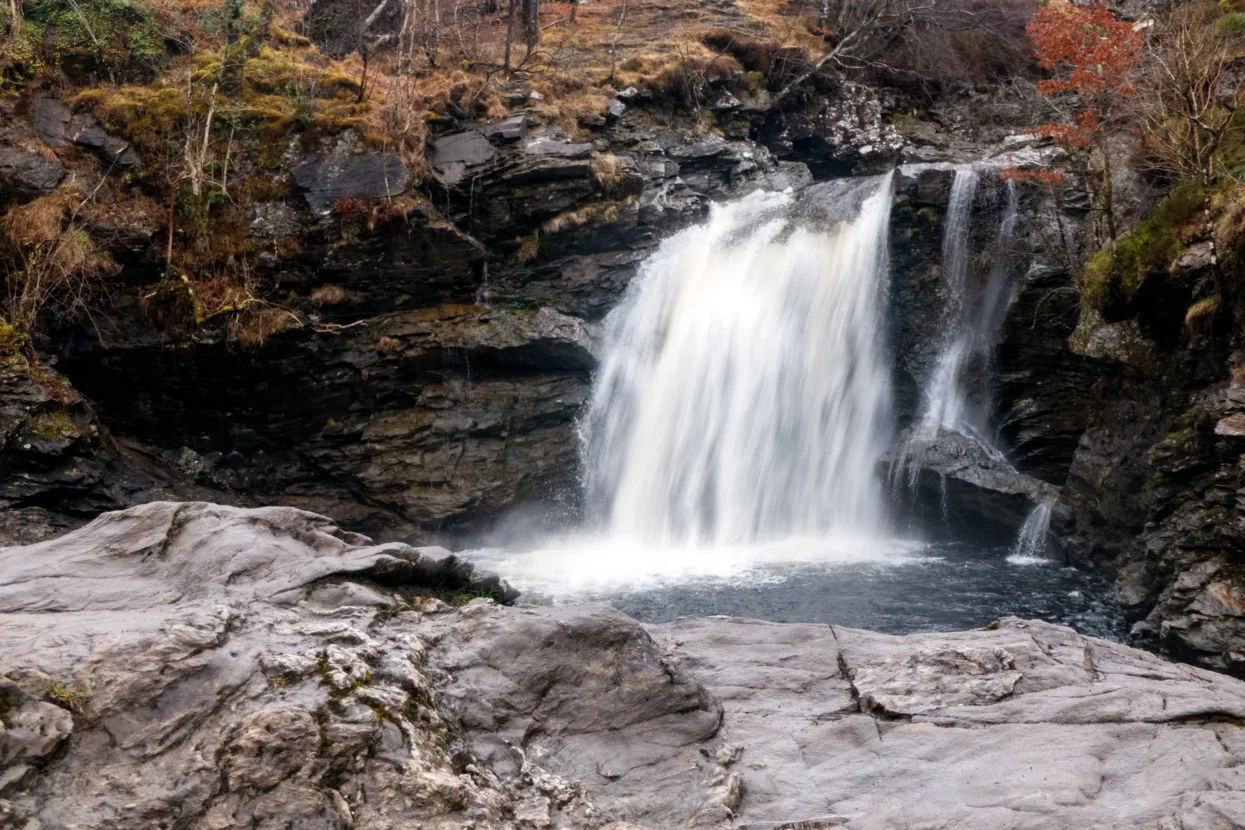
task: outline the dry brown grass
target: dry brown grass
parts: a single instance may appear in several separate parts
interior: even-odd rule
[[[302,325],[298,316],[287,310],[275,307],[253,305],[242,309],[231,318],[227,326],[227,332],[230,340],[250,349],[256,349],[265,345],[269,338],[292,327]]]
[[[628,171],[622,160],[614,154],[607,153],[596,156],[589,162],[594,181],[606,195],[618,193],[629,180]]]
[[[540,249],[540,236],[538,232],[528,236],[517,239],[518,246],[516,257],[519,262],[525,264],[534,260],[539,255]]]
[[[349,298],[348,292],[338,285],[329,284],[320,287],[314,290],[310,296],[311,301],[316,304],[321,306],[341,304]]]
[[[4,288],[0,301],[0,324],[6,328],[5,345],[7,351],[27,347],[39,316],[50,307],[67,316],[89,311],[102,287],[102,279],[118,270],[103,248],[87,232],[79,215],[83,194],[72,182],[59,191],[11,209],[0,218],[0,287]]]
[[[634,202],[634,198],[626,200],[594,203],[581,208],[565,212],[545,222],[542,227],[543,232],[552,235],[587,226],[599,227],[617,222],[622,208]]]
[[[66,187],[58,192],[38,198],[26,204],[11,208],[0,220],[0,237],[10,250],[15,250],[45,244],[58,238],[63,231],[66,215],[79,204],[81,192]]]

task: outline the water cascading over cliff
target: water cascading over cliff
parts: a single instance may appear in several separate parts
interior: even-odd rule
[[[756,194],[737,203],[714,207],[708,223],[670,238],[651,259],[607,323],[604,357],[582,430],[587,499],[605,536],[668,545],[728,545],[833,533],[872,534],[883,527],[883,501],[875,470],[890,432],[890,376],[881,333],[886,282],[886,238],[892,198],[892,176],[864,182],[844,182],[817,189],[814,205],[787,194]],[[836,223],[826,209],[850,205],[863,188],[870,195]]]
[[[983,172],[971,166],[956,168],[945,220],[942,267],[947,293],[943,332],[932,370],[922,390],[921,409],[903,445],[895,471],[907,470],[910,482],[921,464],[926,450],[946,431],[968,437],[997,462],[1005,458],[991,431],[990,368],[997,335],[1013,292],[1010,263],[1019,216],[1018,193],[1013,181],[1005,184],[1006,202],[1001,212],[992,251],[992,267],[982,275],[973,268],[972,223],[974,202]],[[975,373],[975,385],[969,377]]]

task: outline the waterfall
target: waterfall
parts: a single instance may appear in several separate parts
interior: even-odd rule
[[[979,180],[979,174],[972,168],[959,168],[955,173],[945,221],[943,248],[943,275],[949,293],[946,317],[949,323],[938,358],[923,395],[923,411],[915,433],[917,439],[926,442],[933,440],[941,429],[960,430],[967,403],[960,379],[972,345],[973,333],[968,323],[969,297],[969,266],[971,231],[971,211]]]
[[[1018,191],[1013,181],[1006,184],[1006,203],[1002,211],[994,243],[992,266],[984,278],[977,277],[972,267],[971,218],[981,176],[977,168],[965,167],[956,168],[945,223],[943,243],[943,272],[948,294],[944,315],[945,329],[933,367],[923,391],[921,410],[902,449],[895,473],[906,468],[910,477],[915,476],[923,455],[941,433],[951,431],[973,439],[988,455],[1002,462],[1004,456],[989,433],[990,404],[987,388],[978,389],[978,401],[972,401],[968,373],[975,366],[980,377],[988,377],[996,338],[1013,293],[1009,264],[1019,217]]]
[[[871,191],[854,216],[827,228],[809,224],[809,216],[843,201],[859,181],[840,183],[806,211],[791,194],[755,194],[733,204],[714,206],[707,224],[673,236],[649,259],[606,325],[604,356],[581,430],[587,501],[608,537],[671,544],[738,544],[839,531],[868,534],[881,529],[884,508],[874,468],[886,445],[891,422],[889,368],[882,340],[881,304],[886,291],[886,239],[892,199],[892,175],[868,183]]]
[[[1015,544],[1007,558],[1013,564],[1033,564],[1049,562],[1047,539],[1054,505],[1053,500],[1049,499],[1038,503],[1022,526]]]

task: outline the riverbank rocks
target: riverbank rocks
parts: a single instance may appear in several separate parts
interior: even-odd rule
[[[609,607],[503,607],[514,595],[504,581],[481,574],[446,550],[375,544],[303,510],[163,502],[109,514],[63,538],[0,552],[0,822],[22,830],[73,828],[419,828],[488,830],[845,827],[1041,828],[1234,827],[1244,823],[1245,683],[1044,623],[1007,618],[984,630],[898,637],[832,626],[781,624],[718,617],[644,626]]]

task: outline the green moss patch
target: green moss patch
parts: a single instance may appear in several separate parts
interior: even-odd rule
[[[1202,187],[1188,182],[1176,188],[1136,230],[1120,237],[1113,248],[1102,249],[1087,264],[1081,280],[1082,301],[1092,310],[1102,312],[1127,304],[1135,296],[1149,273],[1166,270],[1185,250],[1180,237],[1180,229],[1200,213],[1204,200]]]

